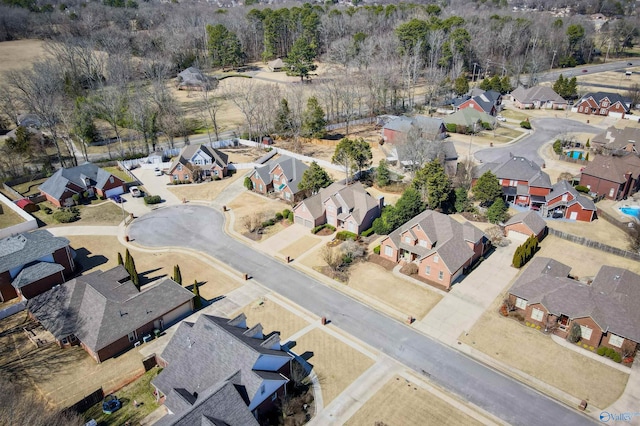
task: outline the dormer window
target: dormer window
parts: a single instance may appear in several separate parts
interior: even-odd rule
[[[603,100],[602,103],[602,107],[605,108],[609,106],[609,102],[607,100]]]
[[[182,164],[180,164],[177,166],[177,170],[179,171],[182,171],[183,169]]]

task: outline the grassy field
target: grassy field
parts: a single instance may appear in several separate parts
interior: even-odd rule
[[[238,179],[243,178],[243,173],[236,173],[231,176],[218,181],[207,182],[194,185],[168,186],[168,188],[177,198],[195,201],[210,201],[214,199],[232,183]]]
[[[501,115],[502,115],[506,118],[520,121],[524,121],[525,119],[530,118],[528,114],[522,111],[515,109],[508,109],[506,108],[501,111]]]
[[[391,379],[352,416],[345,424],[349,426],[370,425],[384,424],[390,426],[423,425],[457,426],[461,425],[470,426],[483,424],[450,404],[433,393],[402,377],[397,376]]]
[[[48,214],[44,211],[44,207],[49,207],[55,212],[57,207],[47,201],[40,203],[40,210],[33,213],[35,217],[43,222],[47,225],[66,226],[110,225],[118,225],[123,219],[122,207],[110,201],[101,200],[97,199],[93,199],[89,205],[85,205],[81,204],[76,206],[80,212],[80,220],[70,223],[60,223],[54,218],[53,214]],[[128,215],[125,211],[124,216]]]
[[[247,323],[249,328],[258,323],[262,324],[264,334],[267,335],[275,331],[279,332],[283,343],[290,336],[309,325],[307,321],[268,298],[264,298],[255,301],[239,310],[229,317],[234,318],[242,312],[247,316]]]
[[[320,238],[309,235],[305,235],[300,238],[295,242],[286,247],[278,252],[285,257],[289,256],[293,261],[297,257],[314,247],[322,241]]]
[[[102,167],[104,170],[119,178],[125,182],[133,182],[134,180],[127,173],[116,166],[112,166],[110,167]]]
[[[4,205],[0,204],[0,229],[6,228],[20,223],[24,222],[24,219],[18,214],[8,207]]]
[[[537,330],[527,327],[513,319],[501,317],[497,311],[502,299],[501,295],[483,315],[468,334],[461,334],[459,340],[501,362],[526,373],[574,397],[585,400],[596,407],[601,408],[607,407],[620,397],[625,388],[629,375],[584,356],[579,353],[556,344],[550,337]],[[529,384],[535,387],[535,383]]]
[[[276,212],[281,212],[285,209],[291,209],[291,205],[282,201],[275,199],[271,199],[254,193],[250,191],[245,191],[231,202],[228,206],[233,212],[235,219],[233,229],[238,233],[243,234],[247,232],[246,228],[243,224],[243,218],[255,214],[261,215],[263,221],[269,218],[273,218]],[[262,240],[282,229],[282,225],[278,224],[267,228],[262,236]]]
[[[20,184],[15,185],[11,188],[18,192],[25,197],[32,195],[36,195],[40,193],[38,187],[48,179],[48,178],[41,179],[30,181]]]

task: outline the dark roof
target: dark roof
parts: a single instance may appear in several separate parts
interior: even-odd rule
[[[548,174],[542,171],[539,165],[534,162],[523,157],[514,155],[510,153],[494,162],[485,163],[474,169],[474,178],[478,178],[487,171],[491,171],[500,179],[528,181],[529,186],[533,186],[547,188],[551,188],[551,182]]]
[[[611,156],[597,155],[582,171],[582,175],[588,175],[613,182],[622,184],[627,181],[625,174],[630,173],[636,179],[640,174],[640,160],[635,154],[628,154],[623,156]]]
[[[37,230],[30,233],[25,233],[10,237],[0,240],[0,272],[17,268],[52,254],[56,251],[69,245],[69,240],[63,237],[54,237],[48,230]]]
[[[41,323],[58,339],[73,334],[91,350],[97,352],[133,331],[157,319],[188,302],[193,298],[193,294],[169,278],[164,278],[138,291],[123,266],[120,265],[107,271],[96,271],[69,281],[29,300],[28,308]]]
[[[420,128],[425,135],[436,135],[441,134],[444,122],[441,118],[428,117],[420,115],[413,117],[400,116],[394,119],[385,124],[384,128],[387,129],[403,133],[407,133],[414,125]]]
[[[227,167],[228,161],[228,155],[214,148],[211,148],[203,144],[204,145],[186,145],[180,153],[180,157],[182,157],[188,161],[188,162],[192,162],[194,156],[200,151],[212,159],[212,164],[216,164],[222,168]]]
[[[615,104],[616,102],[620,102],[624,108],[625,112],[629,112],[629,105],[631,102],[630,100],[617,93],[603,92],[591,92],[583,96],[578,103],[579,104],[588,99],[592,98],[599,104],[603,99],[607,98],[610,104]]]
[[[192,409],[184,404],[184,399],[173,390],[180,389],[191,395],[197,394],[195,401],[189,404],[193,409],[203,403],[207,395],[212,395],[222,382],[235,378],[234,383],[246,393],[246,401],[241,401],[243,409],[250,412],[251,404],[262,401],[269,396],[259,393],[264,380],[277,380],[287,383],[288,379],[273,371],[259,371],[269,367],[278,369],[290,361],[291,356],[280,349],[279,336],[275,335],[265,340],[262,335],[262,329],[259,324],[249,329],[246,326],[246,318],[243,314],[231,320],[202,314],[194,324],[179,326],[161,356],[169,364],[153,381],[154,386],[167,396],[166,403],[178,417],[186,413],[175,410]],[[263,362],[264,357],[269,357],[269,363]],[[279,358],[280,362],[273,362]]]
[[[541,232],[547,227],[546,223],[540,216],[540,215],[533,211],[527,211],[516,214],[512,217],[506,222],[505,226],[514,225],[512,224],[522,223],[530,229],[534,235],[538,235]]]
[[[478,111],[473,108],[464,108],[454,113],[449,115],[444,118],[444,122],[448,124],[450,123],[458,125],[471,126],[475,123],[482,122],[486,122],[495,126],[496,118],[490,115],[485,112]],[[480,125],[476,128],[480,129]]]
[[[483,232],[469,222],[462,224],[444,214],[430,210],[426,210],[399,227],[389,235],[395,246],[417,254],[421,259],[437,252],[451,273],[455,272],[474,256],[474,252],[466,242],[476,243],[487,237]],[[429,249],[418,245],[409,245],[402,242],[402,234],[410,230],[417,226],[427,235],[433,247]]]
[[[56,273],[63,271],[64,267],[56,263],[42,262],[35,262],[28,266],[24,267],[11,283],[13,287],[17,289],[21,288],[36,281],[50,276]]]
[[[124,181],[91,163],[86,163],[72,168],[61,168],[42,184],[39,188],[42,191],[57,199],[61,198],[67,188],[67,184],[71,183],[83,189],[87,189],[91,187],[102,189],[112,176],[123,185]]]
[[[342,220],[346,219],[350,214],[360,226],[368,211],[379,210],[379,201],[371,196],[364,188],[360,182],[358,182],[348,186],[338,183],[333,183],[329,187],[321,189],[318,193],[304,200],[300,203],[304,204],[315,219],[319,218],[324,212],[325,203],[328,199],[332,199],[335,204],[343,209],[338,217]]]
[[[526,300],[528,304],[540,303],[553,315],[567,315],[570,319],[591,317],[604,332],[609,332],[640,343],[640,311],[636,308],[640,298],[640,276],[625,269],[603,265],[590,285],[568,278],[566,272],[569,268],[565,265],[555,268],[550,266],[557,262],[547,258],[535,258],[510,289],[511,294]]]
[[[501,96],[500,93],[490,90],[480,94],[472,97],[471,100],[475,101],[486,113],[490,114],[492,110],[497,104]]]
[[[575,198],[568,202],[566,206],[570,206],[576,203],[580,204],[583,209],[595,211],[596,209],[595,203],[589,198],[582,195],[566,180],[562,180],[553,185],[550,193],[545,196],[546,203],[553,199],[565,193],[569,193]],[[549,208],[553,208],[555,206],[549,206]]]

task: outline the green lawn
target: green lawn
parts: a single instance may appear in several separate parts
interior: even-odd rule
[[[38,186],[45,182],[48,178],[41,179],[30,181],[20,184],[13,186],[12,188],[24,196],[39,194]]]
[[[159,406],[156,402],[155,397],[153,394],[154,388],[150,383],[152,379],[156,377],[162,369],[155,367],[133,382],[123,388],[119,391],[114,393],[122,403],[122,408],[114,413],[109,415],[102,412],[102,404],[98,403],[83,413],[84,417],[86,421],[93,419],[97,421],[98,425],[122,425],[128,422],[132,425],[137,424]],[[138,407],[134,407],[134,401],[138,402]]]
[[[504,117],[516,120],[522,121],[529,117],[528,115],[522,112],[508,109],[505,109],[501,111],[501,115],[505,116]]]
[[[118,225],[123,219],[122,207],[110,201],[96,199],[92,199],[89,205],[78,205],[77,207],[80,211],[80,219],[70,224],[83,226],[90,225]],[[44,211],[45,207],[49,207],[55,212],[58,208],[47,201],[39,203],[40,209],[32,214],[46,225],[66,225],[58,223],[53,217],[53,214],[48,214]],[[129,214],[125,211],[124,215]]]
[[[121,179],[125,182],[132,182],[134,181],[126,172],[119,169],[119,168],[115,166],[111,166],[109,167],[102,167],[104,170]]]

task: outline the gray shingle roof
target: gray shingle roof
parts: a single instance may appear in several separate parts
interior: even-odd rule
[[[416,254],[421,258],[423,258],[437,252],[451,273],[455,272],[473,257],[474,253],[467,243],[467,241],[475,244],[487,236],[484,233],[468,222],[463,225],[446,215],[431,210],[427,210],[407,222],[391,233],[389,237],[398,248],[402,248]],[[416,245],[409,245],[402,242],[401,235],[415,226],[419,227],[427,236],[434,246],[430,249]]]
[[[40,190],[57,199],[61,197],[67,188],[68,183],[72,183],[80,188],[87,189],[91,187],[102,189],[112,176],[123,185],[123,181],[104,170],[91,163],[85,163],[72,168],[62,168],[57,171],[39,187]]]
[[[511,96],[516,100],[524,104],[530,104],[536,102],[546,103],[550,101],[557,104],[566,104],[567,102],[551,88],[546,86],[536,86],[526,89],[522,86],[520,86],[511,92]]]
[[[379,209],[379,202],[366,191],[359,181],[351,185],[347,186],[340,183],[333,183],[329,187],[321,189],[318,193],[302,201],[312,215],[316,219],[322,216],[324,212],[324,202],[332,198],[336,204],[342,208],[339,218],[344,221],[351,214],[359,226],[369,211]]]
[[[586,197],[582,195],[566,180],[562,180],[553,185],[550,193],[545,196],[545,200],[548,202],[553,199],[565,193],[570,193],[574,198],[573,200],[567,203],[568,207],[578,202],[583,209],[595,211],[596,209],[595,203],[591,199]]]
[[[278,158],[267,161],[264,165],[255,168],[251,175],[257,174],[266,185],[272,182],[272,175],[271,173],[279,164],[288,180],[288,185],[294,194],[298,192],[298,186],[303,174],[309,167],[301,161],[295,158],[283,155]]]
[[[255,330],[246,328],[246,317],[242,315],[232,320],[202,314],[193,325],[180,326],[163,352],[162,357],[169,364],[153,381],[154,386],[167,396],[167,403],[175,405],[171,400],[173,389],[184,389],[191,394],[198,393],[196,404],[200,404],[201,398],[222,382],[235,376],[246,391],[248,401],[242,403],[246,411],[250,401],[260,397],[259,392],[263,379],[289,381],[277,373],[259,371],[264,355],[271,359],[270,365],[278,364],[277,369],[288,363],[292,357],[282,350],[271,349],[274,340],[264,340],[260,334],[252,338],[247,333]],[[272,361],[279,358],[280,363]],[[263,376],[268,373],[268,377]],[[185,413],[175,413],[181,415]]]
[[[223,168],[227,167],[228,161],[228,155],[216,149],[207,146],[203,144],[201,145],[188,145],[183,148],[179,155],[183,159],[190,163],[192,162],[193,158],[199,151],[201,151],[206,155],[212,158],[212,167],[214,163]]]
[[[548,174],[542,171],[540,167],[534,162],[520,156],[515,156],[510,153],[497,160],[499,161],[485,163],[475,169],[474,178],[480,177],[484,172],[491,170],[499,179],[516,180],[528,181],[530,186],[534,186],[546,188],[551,188],[551,182]]]
[[[535,258],[510,289],[510,293],[525,300],[530,304],[540,303],[553,315],[565,314],[570,318],[590,317],[604,330],[640,343],[640,311],[636,308],[640,298],[640,276],[625,269],[603,265],[590,285],[568,278],[568,267],[547,258]]]
[[[505,226],[513,225],[519,223],[523,223],[531,230],[534,235],[537,235],[545,229],[547,225],[545,221],[540,216],[540,215],[533,211],[525,211],[517,214],[510,218],[505,224]]]
[[[73,334],[95,353],[134,331],[193,299],[193,294],[169,278],[165,278],[145,287],[139,292],[130,280],[122,265],[104,272],[98,271],[73,279],[29,300],[28,308],[41,323],[58,339]]]
[[[10,237],[0,240],[0,272],[2,272],[16,268],[40,259],[45,256],[49,255],[60,249],[69,245],[69,240],[63,237],[54,237],[51,233],[46,230],[37,230],[30,233],[25,233]]]
[[[631,126],[620,129],[611,126],[602,133],[597,135],[592,139],[592,143],[596,143],[604,145],[604,148],[610,151],[614,151],[624,149],[631,144],[636,152],[640,146],[640,128],[630,127]]]
[[[388,122],[384,127],[386,129],[406,133],[414,126],[419,127],[425,135],[430,135],[434,136],[440,134],[444,121],[439,118],[429,117],[418,115],[413,117],[400,116]]]
[[[56,273],[63,271],[64,267],[56,263],[42,262],[36,262],[23,268],[11,283],[14,288],[19,289],[38,280],[48,277]]]
[[[480,112],[473,108],[464,108],[454,113],[449,115],[444,118],[444,122],[448,124],[451,123],[458,125],[471,126],[475,123],[482,122],[486,122],[495,125],[496,118],[490,115],[485,112]],[[480,125],[476,128],[480,129]]]

